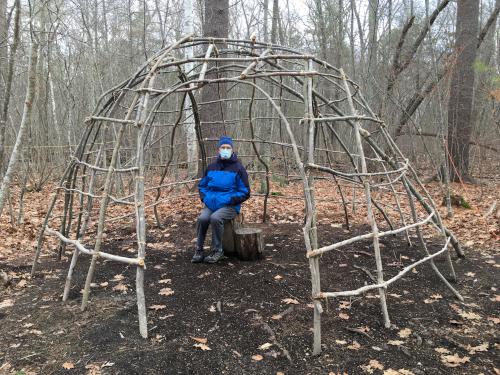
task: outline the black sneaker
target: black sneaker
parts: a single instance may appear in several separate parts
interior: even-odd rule
[[[194,255],[191,260],[192,263],[199,263],[203,262],[204,258],[204,254],[203,250],[196,250]]]
[[[208,256],[204,258],[204,262],[212,264],[215,263],[224,258],[224,253],[222,249],[218,250],[213,250]]]

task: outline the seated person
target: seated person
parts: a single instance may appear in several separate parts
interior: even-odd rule
[[[221,136],[218,145],[218,159],[209,165],[198,185],[199,193],[204,206],[197,221],[197,239],[196,250],[191,262],[196,263],[204,262],[209,263],[215,263],[223,257],[222,241],[224,226],[224,220],[232,220],[240,211],[241,203],[250,198],[250,189],[247,172],[233,151],[233,143],[231,137]],[[204,257],[203,246],[209,224],[212,224],[212,250],[208,256]]]

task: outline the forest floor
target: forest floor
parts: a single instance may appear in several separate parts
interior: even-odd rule
[[[428,265],[419,266],[388,289],[388,305],[392,326],[388,329],[383,327],[378,297],[375,292],[358,297],[331,300],[323,304],[322,325],[323,352],[319,357],[312,356],[312,316],[309,265],[304,253],[300,205],[274,205],[270,224],[252,224],[263,229],[265,241],[265,258],[247,263],[231,257],[215,265],[190,263],[195,235],[194,223],[199,207],[191,201],[175,207],[175,214],[165,219],[163,229],[152,227],[148,230],[146,286],[149,338],[143,339],[139,336],[135,295],[135,267],[105,261],[99,261],[88,310],[80,312],[81,292],[90,258],[82,256],[78,264],[68,303],[62,303],[61,298],[71,250],[67,249],[62,261],[56,261],[53,252],[45,250],[36,277],[29,277],[36,234],[45,213],[49,191],[28,193],[24,225],[12,226],[5,214],[0,222],[0,268],[12,278],[9,286],[0,290],[0,374],[401,374],[500,374],[498,329],[500,294],[498,289],[500,260],[498,221],[487,211],[498,196],[498,184],[464,186],[471,209],[455,208],[455,216],[445,223],[457,233],[467,255],[461,260],[452,253],[458,280],[453,286],[465,297],[464,303],[455,299]],[[336,291],[357,288],[371,282],[370,275],[376,275],[370,242],[365,241],[325,254],[321,259],[322,291]],[[417,246],[409,247],[403,236],[383,238],[382,251],[387,279],[423,255]],[[329,244],[366,231],[364,224],[355,220],[350,231],[321,219],[318,228],[320,245]],[[130,226],[108,233],[104,251],[131,256],[135,249],[135,236]],[[428,238],[430,250],[434,251],[442,247],[442,239]],[[436,265],[447,275],[444,258],[437,258]],[[440,203],[437,186],[429,183],[428,187]],[[246,222],[256,222],[259,218],[248,215]],[[258,203],[248,202],[247,211]]]

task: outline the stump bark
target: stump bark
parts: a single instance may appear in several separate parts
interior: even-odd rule
[[[234,231],[237,229],[242,227],[243,223],[243,215],[239,213],[234,219],[225,221],[224,226],[224,230],[222,242],[222,245],[225,255],[232,256],[237,255],[235,247],[235,236]]]
[[[254,260],[261,259],[263,255],[263,247],[262,230],[257,228],[252,228],[246,227],[244,228],[235,229],[234,233],[235,235],[235,246],[236,252],[238,256],[241,260]]]

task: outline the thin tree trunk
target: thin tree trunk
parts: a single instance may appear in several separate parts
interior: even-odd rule
[[[23,113],[20,127],[17,136],[16,142],[13,148],[8,167],[2,181],[2,184],[0,188],[0,217],[3,210],[5,197],[7,196],[12,177],[16,169],[19,155],[19,151],[21,153],[24,132],[31,120],[32,111],[33,107],[36,89],[36,71],[38,56],[38,43],[33,37],[31,42],[29,62],[28,83]]]
[[[186,140],[186,148],[188,167],[188,180],[196,177],[198,173],[198,152],[197,141],[194,117],[192,110],[192,104],[188,95],[184,108],[185,120],[184,125]],[[192,0],[186,0],[183,2],[184,20],[184,34],[192,34],[194,30],[193,23],[194,9]],[[193,47],[188,47],[186,50],[186,58],[190,58],[194,56],[194,51]],[[186,75],[191,75],[194,64],[192,63],[186,63]]]
[[[11,94],[14,66],[15,56],[19,42],[20,8],[20,0],[16,0],[15,4],[16,14],[14,24],[14,30],[13,41],[10,52],[8,63],[7,73],[4,77],[6,82],[4,91],[0,93],[1,112],[0,113],[0,172],[2,171],[5,149],[5,133],[7,121],[9,105]],[[7,26],[3,7],[6,6],[6,1],[1,1],[0,12],[0,44],[3,43],[4,37],[7,38]],[[0,60],[6,61],[6,54],[3,56],[4,47],[0,47]],[[7,41],[5,38],[5,43],[7,46]],[[2,25],[4,21],[6,25]],[[4,33],[4,26],[5,28],[5,36]],[[0,74],[3,74],[0,69]]]

